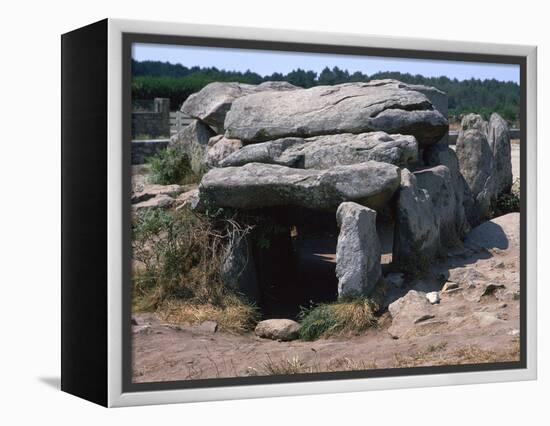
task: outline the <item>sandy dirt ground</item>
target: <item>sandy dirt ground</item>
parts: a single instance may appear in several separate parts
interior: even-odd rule
[[[410,325],[407,331],[396,340],[388,331],[393,319],[387,310],[379,319],[379,326],[361,335],[332,337],[310,342],[299,341],[285,342],[262,339],[251,333],[238,335],[182,324],[165,324],[152,314],[135,314],[137,325],[133,325],[133,381],[148,382],[327,371],[358,370],[448,364],[465,364],[519,360],[519,213],[512,213],[481,225],[470,233],[463,248],[450,253],[446,262],[435,265],[427,277],[407,282],[404,288],[393,288],[387,295],[386,305],[412,290],[426,293],[434,290],[439,291],[441,301],[433,306],[433,317]]]

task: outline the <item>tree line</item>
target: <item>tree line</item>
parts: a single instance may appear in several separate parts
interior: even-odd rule
[[[331,69],[327,67],[319,73],[298,68],[286,74],[279,73],[263,76],[251,71],[242,72],[225,70],[214,67],[186,67],[180,64],[157,61],[138,61],[132,60],[132,99],[151,99],[157,97],[171,98],[171,109],[178,109],[188,96],[198,91],[211,82],[238,82],[252,84],[259,84],[266,81],[286,81],[297,86],[307,88],[319,85],[331,85],[350,82],[365,82],[377,79],[396,79],[406,83],[433,86],[447,93],[449,97],[449,115],[454,118],[472,112],[481,114],[486,120],[492,112],[497,112],[510,122],[516,124],[519,120],[520,91],[517,83],[499,81],[495,79],[472,79],[460,81],[443,76],[439,77],[425,77],[419,74],[414,75],[400,72],[379,72],[369,75],[358,71],[353,73],[335,67]]]

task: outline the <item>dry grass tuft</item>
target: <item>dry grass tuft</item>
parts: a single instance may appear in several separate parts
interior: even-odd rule
[[[305,373],[309,373],[313,372],[312,369],[297,356],[295,356],[289,359],[281,359],[280,361],[274,362],[268,354],[268,360],[263,365],[264,375],[287,375]]]
[[[311,362],[306,362],[296,355],[290,358],[282,358],[278,360],[273,360],[269,354],[266,354],[268,359],[257,368],[253,367],[248,367],[247,371],[247,375],[252,376],[275,375],[288,375],[314,373],[348,371],[360,371],[377,368],[376,363],[372,361],[354,360],[346,357],[334,358],[325,363],[315,360]]]
[[[496,352],[498,351],[486,350],[482,349],[476,346],[470,346],[459,349],[454,352],[457,364],[482,363],[507,362],[512,361],[518,361],[520,358],[520,354],[519,345],[518,345],[503,351]]]
[[[308,341],[316,340],[321,337],[326,337],[337,334],[358,334],[377,324],[375,313],[378,307],[369,299],[364,298],[348,301],[343,301],[330,304],[322,304],[307,310],[303,310],[301,314],[301,318],[300,339]]]
[[[489,363],[515,361],[519,361],[519,345],[516,345],[503,351],[486,350],[474,345],[467,346],[456,350],[452,352],[443,352],[446,347],[446,343],[429,346],[427,350],[415,353],[411,355],[404,355],[394,354],[394,367],[399,368],[405,368],[421,366],[451,365],[472,364]]]
[[[165,302],[158,308],[157,315],[164,321],[174,324],[199,324],[207,320],[216,321],[220,330],[229,332],[242,333],[253,329],[259,319],[259,313],[256,308],[248,304],[241,302],[237,297],[232,300],[226,300],[226,305],[222,307],[211,304],[199,304],[186,301],[173,299]]]
[[[358,360],[354,360],[347,357],[341,358],[336,358],[329,361],[326,366],[326,371],[336,372],[337,371],[360,371],[365,370],[374,369],[378,368],[376,362],[372,361]]]
[[[257,322],[259,316],[256,307],[248,303],[244,298],[225,285],[221,277],[221,266],[229,249],[233,246],[251,230],[248,225],[241,225],[231,216],[221,214],[215,217],[196,214],[186,209],[174,212],[157,209],[140,212],[134,216],[133,230],[133,256],[134,262],[133,285],[133,311],[155,311],[167,322],[192,324],[206,320],[217,321],[221,330],[240,332],[248,330]]]

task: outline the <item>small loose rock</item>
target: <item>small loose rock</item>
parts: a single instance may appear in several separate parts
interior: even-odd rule
[[[441,292],[448,292],[451,290],[458,289],[459,287],[459,285],[458,284],[454,282],[449,281],[447,282],[446,282],[442,288]]]
[[[486,284],[484,289],[481,295],[481,297],[493,294],[497,288],[504,288],[504,285],[502,284],[493,283],[489,283],[487,284]]]
[[[435,292],[430,292],[426,294],[426,297],[431,304],[436,304],[440,302],[440,297],[438,292],[434,291]]]
[[[209,333],[214,333],[218,330],[218,326],[217,322],[208,320],[203,322],[198,326],[198,330],[202,332]]]
[[[426,314],[421,316],[414,321],[415,324],[426,321],[426,320],[433,319],[435,316],[432,314]]]
[[[275,340],[288,341],[297,339],[300,326],[297,322],[289,319],[270,319],[259,322],[255,330],[255,334],[260,337]]]
[[[132,328],[132,332],[135,334],[148,334],[152,332],[151,326],[149,325],[143,325],[141,326],[135,326]]]

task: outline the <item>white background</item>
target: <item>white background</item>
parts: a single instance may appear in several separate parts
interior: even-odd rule
[[[529,425],[548,424],[550,381],[547,358],[550,336],[547,329],[550,310],[545,278],[548,244],[548,222],[543,219],[548,212],[549,173],[543,160],[550,155],[547,145],[549,133],[548,74],[550,70],[548,14],[543,1],[422,1],[418,0],[366,1],[247,1],[228,0],[186,1],[142,0],[120,1],[4,1],[1,6],[0,95],[1,120],[0,143],[0,260],[0,325],[0,423],[8,425],[41,423],[92,425],[227,424],[284,425],[400,424],[469,424]],[[538,45],[539,204],[539,378],[536,382],[448,387],[347,394],[117,409],[107,410],[58,391],[60,344],[60,34],[106,17],[281,28]]]

